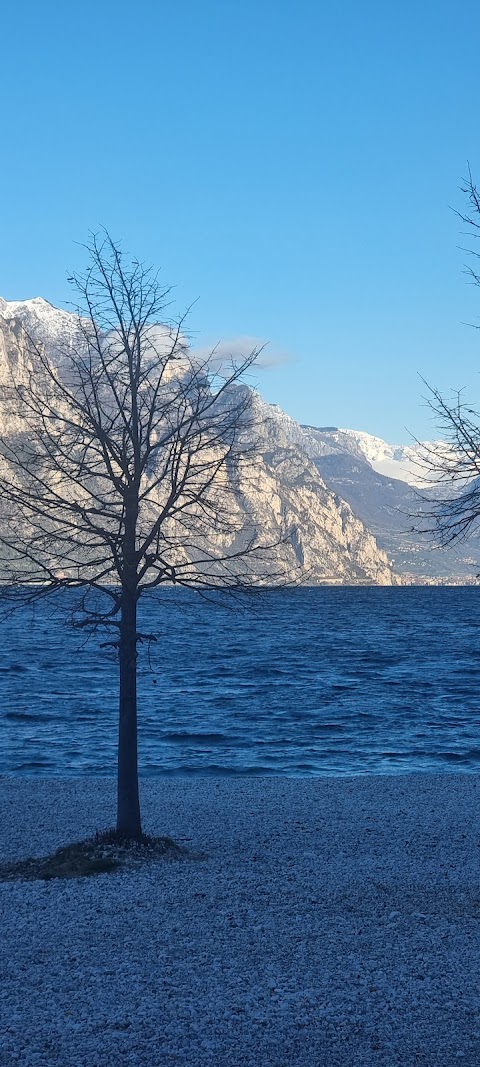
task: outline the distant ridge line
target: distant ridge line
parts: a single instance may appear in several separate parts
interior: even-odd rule
[[[302,429],[306,429],[315,430],[319,432],[338,432],[338,427],[334,426],[316,426],[308,424],[300,424]]]

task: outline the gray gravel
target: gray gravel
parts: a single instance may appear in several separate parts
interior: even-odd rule
[[[189,861],[156,861],[148,867],[73,881],[0,883],[2,938],[1,977],[0,1064],[39,1067],[151,1067],[174,1064],[240,1067],[397,1067],[479,1066],[480,1062],[480,822],[480,775],[413,775],[397,777],[146,780],[141,787],[145,829],[207,852],[208,858]],[[113,824],[115,783],[101,780],[2,779],[0,785],[3,860],[39,854]]]

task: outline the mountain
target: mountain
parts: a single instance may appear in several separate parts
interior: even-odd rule
[[[442,442],[426,442],[416,443],[411,446],[391,445],[379,438],[362,431],[338,428],[333,426],[317,427],[298,423],[284,412],[277,405],[264,403],[264,418],[277,424],[291,443],[299,446],[315,461],[321,457],[329,455],[349,455],[366,461],[373,470],[386,477],[404,481],[411,485],[422,485],[422,474],[421,457],[425,445],[434,448]]]
[[[265,418],[277,421],[292,442],[299,446],[315,464],[325,484],[351,507],[352,511],[374,535],[377,543],[387,554],[394,570],[406,581],[470,582],[480,570],[480,537],[473,533],[466,542],[442,548],[435,548],[426,536],[410,532],[415,516],[423,509],[419,489],[426,498],[435,490],[422,484],[423,474],[421,463],[422,443],[406,446],[390,444],[365,432],[333,427],[317,427],[298,424],[274,405],[265,405]],[[442,442],[424,442],[430,449],[441,448]]]
[[[259,396],[254,394],[254,409],[261,439],[260,453],[253,472],[239,484],[232,483],[234,516],[250,526],[253,521],[273,542],[287,536],[286,542],[278,547],[270,567],[295,575],[302,574],[309,583],[356,583],[390,584],[396,580],[384,551],[378,547],[374,537],[346,500],[327,484],[313,454],[302,443],[302,428],[276,409],[273,413]],[[26,301],[0,301],[0,383],[5,383],[14,371],[16,378],[22,380],[28,375],[28,336],[40,342],[62,376],[66,354],[82,342],[75,314],[55,308],[41,297]],[[13,413],[1,429],[4,434],[21,434],[22,429]],[[208,528],[207,534],[211,548],[222,547],[215,529]]]
[[[377,437],[362,431],[346,429],[301,427],[324,447],[330,447],[334,450],[364,459],[374,471],[388,478],[406,482],[411,485],[423,485],[424,475],[421,459],[425,446],[435,448],[441,442],[423,442],[410,445],[392,445]]]
[[[43,298],[38,297],[23,301],[6,301],[0,298],[0,317],[14,327],[20,325],[30,336],[44,344],[52,351],[61,348],[71,348],[78,337],[78,317],[71,312],[56,308]]]
[[[390,585],[391,581],[416,582],[461,582],[474,580],[480,569],[480,536],[471,536],[467,543],[436,550],[425,536],[409,532],[421,504],[417,491],[422,482],[421,453],[423,444],[393,445],[363,431],[326,426],[301,425],[276,405],[268,404],[255,392],[254,409],[262,443],[254,478],[234,491],[237,516],[253,519],[274,539],[289,530],[288,546],[278,550],[284,568],[300,567],[310,582],[370,582]],[[39,340],[61,373],[66,353],[78,347],[80,336],[76,315],[54,307],[41,297],[25,301],[0,301],[0,382],[4,382],[14,367],[16,374],[25,374],[26,334]],[[19,430],[13,413],[3,431]],[[428,442],[430,448],[441,447],[441,442]]]

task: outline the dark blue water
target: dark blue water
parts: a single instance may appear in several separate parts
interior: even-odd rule
[[[272,591],[232,608],[213,605],[186,591],[168,588],[144,605],[141,628],[158,635],[149,660],[145,650],[139,657],[139,758],[143,774],[225,774],[336,775],[369,772],[480,770],[480,588],[325,588]],[[0,703],[1,743],[0,773],[20,775],[114,775],[117,722],[117,682],[115,653],[99,648],[99,636],[82,645],[82,638],[43,603],[33,612],[25,609],[3,622],[0,661]]]

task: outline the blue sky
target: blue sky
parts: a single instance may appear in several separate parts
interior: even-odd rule
[[[342,0],[153,0],[15,4],[7,2],[2,12],[0,218],[0,294],[9,300],[41,295],[60,306],[68,300],[67,271],[82,267],[81,241],[102,224],[136,256],[161,267],[164,281],[175,285],[179,309],[197,299],[189,325],[196,345],[254,337],[269,341],[273,367],[258,374],[262,394],[302,422],[356,427],[398,442],[434,434],[418,374],[445,390],[465,387],[474,402],[479,393],[480,333],[463,324],[480,321],[480,292],[466,283],[460,223],[448,206],[465,207],[459,188],[469,160],[480,185],[480,147],[478,114],[480,9],[477,2]]]

